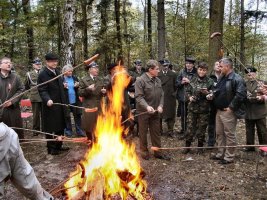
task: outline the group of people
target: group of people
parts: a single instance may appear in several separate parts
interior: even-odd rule
[[[255,141],[255,125],[256,127],[260,144],[267,144],[266,113],[267,87],[265,82],[257,79],[257,71],[253,66],[245,69],[247,76],[245,81],[241,76],[234,72],[232,59],[224,58],[214,64],[214,71],[208,75],[208,65],[204,62],[197,63],[193,57],[186,57],[185,66],[178,74],[173,70],[171,62],[166,59],[158,61],[149,59],[144,67],[141,61],[136,59],[134,68],[126,70],[131,79],[129,86],[125,88],[124,101],[121,117],[123,122],[128,117],[132,109],[138,117],[134,119],[135,123],[124,124],[125,129],[132,131],[136,123],[139,136],[141,157],[146,160],[150,159],[150,154],[148,148],[147,134],[149,130],[153,147],[161,148],[161,135],[179,138],[185,140],[185,146],[190,147],[196,137],[198,141],[198,147],[203,147],[207,141],[207,146],[214,146],[216,142],[219,147],[217,153],[212,155],[211,159],[218,160],[220,164],[228,164],[234,162],[235,154],[235,148],[225,148],[225,146],[233,146],[237,145],[236,136],[237,118],[245,118],[247,145],[253,145]],[[20,107],[19,103],[22,96],[15,98],[25,90],[30,89],[30,97],[33,113],[33,129],[51,133],[45,137],[51,139],[64,134],[70,138],[73,134],[70,112],[73,114],[77,136],[85,136],[92,141],[96,140],[94,132],[98,115],[101,111],[101,103],[103,99],[108,106],[107,93],[112,91],[113,78],[116,74],[116,64],[111,64],[107,67],[109,74],[103,78],[99,76],[99,66],[94,61],[85,67],[87,74],[79,80],[73,73],[73,66],[65,65],[60,72],[58,65],[59,57],[51,52],[45,55],[46,66],[42,67],[41,60],[37,58],[33,62],[33,70],[26,74],[25,85],[17,74],[11,72],[12,63],[10,58],[5,57],[1,59],[0,68],[0,123],[0,142],[3,142],[5,137],[11,137],[13,131],[9,127],[22,127],[22,121],[20,115]],[[47,141],[47,154],[56,155],[69,148],[63,146],[62,141]],[[41,187],[34,174],[30,176],[35,180],[34,195],[46,195],[51,198]],[[154,158],[170,160],[169,156],[157,149],[154,153]],[[12,144],[16,144],[16,152],[21,152],[17,138],[10,139],[6,149],[11,148]],[[173,130],[176,119],[176,115],[181,118],[181,129],[178,133]],[[2,191],[2,182],[12,175],[11,170],[9,175],[1,175],[0,195]],[[4,163],[4,156],[10,151],[4,150],[0,157],[0,165]],[[23,132],[19,129],[17,133],[20,139],[24,138]],[[28,165],[22,153],[18,153],[26,166]],[[165,121],[167,125],[167,131],[163,132],[162,125]],[[243,151],[255,151],[255,147],[248,147]],[[98,108],[91,112],[86,112],[86,108]],[[191,150],[187,148],[182,152],[186,154]],[[23,184],[22,177],[19,177],[19,184]],[[208,130],[208,137],[206,140],[206,130]],[[33,195],[23,192],[28,196]],[[204,150],[200,149],[199,154]],[[10,135],[6,136],[7,131]]]

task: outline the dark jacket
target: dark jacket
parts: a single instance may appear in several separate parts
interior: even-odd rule
[[[24,87],[19,77],[15,73],[11,73],[6,77],[4,77],[0,72],[0,98],[1,104],[10,99],[22,93],[24,89]],[[2,116],[0,116],[0,120],[1,120],[7,125],[10,127],[22,127],[22,121],[20,109],[20,104],[21,96],[20,98],[16,98],[12,101],[12,105],[6,108],[0,108],[1,110]],[[23,131],[19,130],[17,131],[20,137],[21,135],[22,137]]]
[[[246,81],[247,92],[246,109],[246,113],[245,117],[246,119],[250,119],[252,120],[265,118],[267,114],[267,110],[265,101],[260,101],[256,99],[257,94],[259,87],[258,82],[255,80],[251,81]]]
[[[188,84],[182,84],[182,79],[185,77],[189,79],[190,81],[195,75],[197,70],[195,69],[197,68],[193,68],[191,72],[188,72],[185,67],[184,69],[183,69],[179,72],[176,80],[177,96],[178,97],[176,97],[178,101],[184,102],[188,100],[188,99],[185,98],[185,92],[186,88],[190,85]]]
[[[244,81],[242,77],[239,75],[233,72],[232,72],[227,76],[225,76],[221,78],[216,86],[214,91],[215,99],[215,104],[217,108],[219,102],[224,101],[230,102],[229,103],[227,107],[228,107],[232,110],[233,110],[237,118],[244,118],[245,112],[246,91],[246,86]],[[221,94],[221,92],[218,86],[221,83],[219,82],[225,78],[226,80],[225,84],[226,90],[226,95]]]
[[[64,106],[54,105],[50,107],[47,106],[47,102],[51,99],[54,103],[58,103],[67,104],[65,96],[62,78],[57,79],[38,87],[38,90],[43,103],[42,104],[43,115],[42,116],[42,126],[44,131],[47,132],[56,132],[63,131],[65,127],[66,108]],[[56,73],[55,75],[51,70],[49,70],[46,66],[40,73],[38,77],[38,84],[40,84],[49,80],[50,80],[60,74],[59,70],[55,69]]]
[[[170,70],[169,69],[165,75],[163,72],[164,71],[160,71],[158,75],[158,77],[161,81],[162,86],[164,93],[164,103],[165,101],[163,108],[163,119],[174,118],[175,118],[176,110],[176,88],[175,84],[176,78],[176,73]]]

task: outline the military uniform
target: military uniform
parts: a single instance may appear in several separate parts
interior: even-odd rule
[[[213,85],[213,80],[206,76],[202,78],[198,77],[196,77],[190,81],[191,82],[190,86],[186,92],[187,92],[188,97],[193,96],[195,101],[191,101],[188,106],[188,117],[187,122],[188,126],[187,129],[186,140],[187,146],[191,146],[190,145],[193,141],[194,136],[196,136],[198,140],[198,146],[202,147],[205,141],[205,134],[208,123],[209,115],[210,103],[206,98],[206,94],[202,92],[203,87],[204,88],[208,90],[208,91],[212,89]]]
[[[103,96],[101,90],[104,86],[104,81],[100,77],[96,77],[92,78],[89,74],[81,79],[80,84],[78,91],[79,96],[83,97],[83,107],[88,108],[93,108],[97,107],[99,111],[95,112],[87,112],[83,111],[82,118],[82,128],[86,133],[86,134],[89,140],[93,139],[93,135],[96,125],[98,113],[100,112],[101,106],[101,100]],[[95,84],[95,90],[92,90],[88,88],[91,84]]]
[[[174,125],[175,121],[175,116],[176,110],[173,108],[176,108],[176,86],[175,88],[176,75],[173,71],[169,70],[166,71],[166,72],[162,70],[162,71],[159,72],[158,77],[161,81],[162,86],[164,93],[164,102],[163,109],[162,118],[167,122],[168,134],[172,134],[173,132]]]
[[[37,88],[30,90],[30,99],[32,104],[33,120],[33,129],[36,130],[40,131],[41,129],[40,123],[41,121],[41,115],[42,105],[42,101]],[[36,70],[32,70],[32,71],[26,73],[26,77],[25,88],[27,90],[37,85],[37,81],[39,73],[40,72]]]
[[[251,80],[253,81],[247,80],[249,81],[246,81],[247,92],[246,109],[245,121],[246,127],[246,141],[247,145],[254,145],[255,143],[255,125],[257,128],[257,132],[259,143],[260,144],[267,144],[267,137],[266,118],[267,112],[266,105],[264,100],[257,100],[256,98],[259,88],[259,83],[255,80]],[[253,147],[251,148],[247,148],[247,150],[255,150]]]
[[[137,114],[144,113],[142,112],[147,112],[147,106],[152,106],[156,111],[159,106],[163,107],[164,101],[164,94],[161,83],[160,79],[156,77],[152,78],[145,72],[141,77],[137,78],[135,85],[136,108]],[[138,116],[139,131],[140,139],[140,149],[143,154],[148,154],[148,150],[147,133],[149,128],[151,138],[152,146],[161,147],[160,128],[160,117],[158,112],[151,114],[145,114]],[[154,153],[155,157],[158,152],[157,152]]]

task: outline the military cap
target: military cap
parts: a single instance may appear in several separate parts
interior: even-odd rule
[[[196,60],[194,59],[196,58],[190,57],[186,57],[185,62],[189,62],[193,64],[194,64]]]
[[[164,66],[170,65],[171,64],[169,60],[165,59],[161,60],[158,62]]]
[[[46,61],[51,60],[58,60],[58,56],[56,54],[52,53],[47,53],[45,56],[45,60],[48,60]]]
[[[41,65],[42,64],[40,59],[39,58],[35,58],[32,63],[32,64]]]
[[[253,67],[247,67],[245,70],[246,75],[247,74],[253,72],[257,72],[257,69]]]
[[[142,61],[138,59],[134,61],[134,64],[137,65],[141,65],[142,63]]]
[[[112,63],[107,66],[107,70],[109,70],[109,71],[116,67],[118,65],[114,63]]]

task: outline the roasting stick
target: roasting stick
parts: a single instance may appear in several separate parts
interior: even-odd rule
[[[22,128],[16,127],[10,127],[10,128],[19,130],[23,130],[31,132],[34,132],[46,135],[49,135],[55,137],[54,139],[24,139],[20,139],[20,141],[26,141],[21,144],[24,144],[38,142],[55,141],[73,142],[76,143],[86,143],[90,144],[91,142],[91,140],[88,140],[87,137],[75,138],[69,138],[62,135],[63,136],[60,136],[53,134],[45,132],[29,129]],[[27,142],[30,141],[32,142]]]
[[[252,147],[267,147],[267,145],[238,145],[234,146],[223,146],[207,147],[161,147],[163,148],[159,147],[155,147],[153,146],[152,145],[151,150],[155,151],[164,150],[175,150],[190,149],[211,149],[226,148],[237,148]]]
[[[53,105],[57,105],[69,107],[72,107],[80,109],[84,109],[86,113],[97,112],[98,111],[98,107],[90,108],[83,107],[71,105],[72,104],[67,104],[57,103],[53,103]]]
[[[121,124],[123,124],[132,119],[135,117],[146,114],[150,113],[147,111],[140,113],[130,117],[123,121]],[[155,113],[151,113],[153,114],[159,112],[157,111],[153,112]]]
[[[7,101],[11,101],[22,96],[26,93],[34,89],[35,89],[40,86],[44,85],[57,79],[64,75],[67,72],[63,73],[62,73],[55,77],[47,81],[30,88],[31,89],[26,90],[18,95],[15,96],[7,100]],[[85,64],[86,65],[90,64],[91,63],[96,60],[99,56],[99,54],[97,54],[93,56],[87,60],[82,63],[78,64],[77,66],[73,67],[73,70]],[[4,103],[0,104],[0,109],[5,103],[7,102],[2,102]]]

